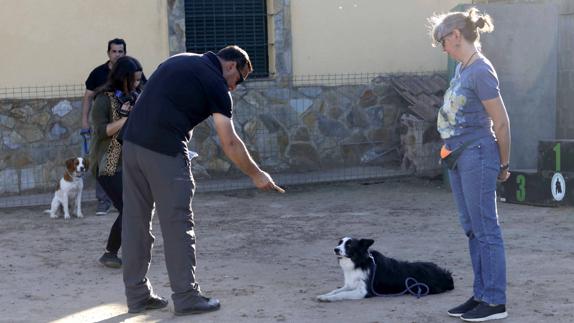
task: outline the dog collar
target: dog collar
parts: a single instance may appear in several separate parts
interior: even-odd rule
[[[79,173],[79,175],[74,175],[69,172],[70,171],[66,169],[66,173],[72,178],[76,177],[77,178],[81,178],[83,177],[83,173]]]

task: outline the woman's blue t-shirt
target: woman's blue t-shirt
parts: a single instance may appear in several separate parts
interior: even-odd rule
[[[458,65],[449,87],[445,93],[442,107],[440,108],[437,120],[437,129],[440,134],[442,139],[450,146],[451,142],[455,146],[466,141],[487,136],[495,136],[492,127],[492,121],[485,109],[481,101],[493,99],[500,95],[498,77],[490,61],[483,56],[479,56],[474,62],[465,68],[461,68],[461,64]]]

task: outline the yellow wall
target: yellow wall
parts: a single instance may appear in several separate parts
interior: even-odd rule
[[[291,0],[293,54],[293,71],[295,75],[345,73],[425,71],[446,70],[446,56],[440,48],[433,48],[428,34],[426,19],[435,12],[440,13],[449,11],[459,3],[470,3],[470,0]]]
[[[91,70],[107,60],[107,41],[116,37],[126,39],[128,55],[134,56],[143,64],[145,74],[149,74],[169,55],[166,6],[166,0],[0,0],[0,87],[38,86],[64,84],[68,85],[82,84]]]
[[[128,54],[139,59],[147,76],[169,55],[169,49],[166,0],[0,0],[0,87],[38,86],[82,84],[91,70],[96,66],[105,62],[107,41],[116,37],[126,39],[128,46]],[[434,12],[446,12],[460,2],[472,2],[469,0],[291,0],[292,53],[294,75],[317,74],[445,70],[446,57],[439,48],[431,48],[425,19]]]

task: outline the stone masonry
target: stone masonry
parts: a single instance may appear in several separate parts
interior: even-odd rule
[[[299,86],[290,84],[282,87],[272,83],[254,81],[248,82],[233,93],[235,128],[256,160],[269,172],[299,172],[358,166],[400,164],[401,157],[400,117],[407,112],[407,104],[392,87],[388,78],[376,77],[361,84],[324,86],[316,85]],[[60,99],[0,99],[0,196],[13,195],[51,191],[63,173],[64,161],[68,158],[81,155],[83,139],[79,134],[81,111],[81,98],[64,98]],[[224,155],[220,147],[212,122],[208,119],[195,128],[190,148],[200,154],[193,162],[195,177],[219,178],[240,173]],[[87,179],[87,186],[93,185],[93,179]]]

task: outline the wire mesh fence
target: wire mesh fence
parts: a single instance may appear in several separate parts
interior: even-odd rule
[[[81,97],[84,93],[85,89],[85,85],[81,84],[75,84],[73,85],[59,85],[37,86],[11,87],[0,87],[0,100],[5,99],[39,99],[62,98],[68,98]]]
[[[421,173],[422,169],[436,174],[436,141],[426,133],[432,126],[416,106],[422,106],[424,99],[430,102],[427,110],[436,108],[436,102],[429,101],[430,94],[440,96],[445,84],[436,85],[438,79],[444,81],[442,73],[413,73],[393,74],[359,73],[358,74],[297,76],[280,80],[247,82],[233,93],[234,104],[233,119],[236,130],[257,162],[271,174],[279,185],[290,185],[355,180],[367,180]],[[49,205],[56,184],[64,173],[64,161],[71,157],[84,155],[84,139],[80,134],[82,85],[14,89],[0,89],[0,129],[2,136],[0,151],[0,208],[30,205]],[[192,171],[196,180],[198,192],[251,188],[253,184],[225,156],[219,145],[219,140],[210,118],[195,127],[189,148],[198,155],[192,162]],[[84,200],[94,200],[94,178],[86,175]]]

